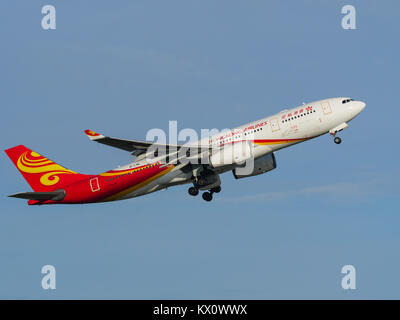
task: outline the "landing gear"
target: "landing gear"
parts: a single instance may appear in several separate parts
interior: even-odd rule
[[[216,187],[211,189],[207,192],[205,192],[202,194],[202,198],[206,201],[208,202],[212,200],[213,198],[213,193],[219,193],[221,191],[221,187],[219,186]]]
[[[329,131],[330,135],[332,135],[334,138],[334,143],[336,144],[340,144],[342,142],[341,138],[336,136],[336,134],[340,131],[341,131],[346,128],[347,128],[348,125],[345,123]]]
[[[342,138],[336,137],[334,139],[334,143],[339,144],[340,144],[342,140],[340,139]]]
[[[198,167],[193,170],[191,179],[193,184],[193,186],[188,189],[188,193],[193,196],[198,195],[199,191],[206,191],[202,193],[202,197],[205,201],[210,202],[213,198],[213,194],[221,192],[221,188],[220,186],[221,182],[218,174],[216,171],[212,170],[205,166],[201,167]]]
[[[200,177],[197,179],[197,180],[196,184],[200,187],[204,186],[208,183],[207,182],[204,178]]]
[[[188,193],[193,196],[197,196],[199,194],[199,190],[198,189],[194,187],[190,187],[188,190]]]
[[[202,198],[206,201],[208,202],[212,200],[213,197],[211,192],[205,192],[202,194]]]

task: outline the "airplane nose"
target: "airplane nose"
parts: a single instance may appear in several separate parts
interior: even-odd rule
[[[360,112],[365,108],[366,104],[364,102],[360,101],[353,101],[353,103],[354,104],[350,105],[350,109],[352,109],[352,111],[356,114],[362,113]]]
[[[366,104],[364,102],[360,101],[358,101],[359,103],[360,112],[365,108]]]
[[[364,108],[365,108],[366,104],[362,101],[353,100],[351,104],[350,102],[349,105],[348,111],[351,118],[352,119],[361,113]]]

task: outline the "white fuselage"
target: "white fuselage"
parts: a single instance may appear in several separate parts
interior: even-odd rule
[[[340,97],[316,101],[299,106],[288,110],[284,110],[276,114],[235,128],[229,131],[225,131],[204,139],[198,143],[202,146],[206,146],[215,149],[220,149],[230,144],[242,141],[247,141],[253,145],[253,158],[257,158],[286,147],[314,138],[329,132],[333,135],[347,127],[347,123],[359,114],[365,108],[365,103],[347,98]],[[124,198],[128,198],[135,197],[174,185],[187,183],[191,183],[192,172],[181,171],[178,164],[174,170],[147,185],[143,188],[136,190],[132,193],[125,196]],[[142,165],[147,160],[142,160],[117,169],[122,170]],[[232,170],[232,166],[227,166],[218,169],[217,172],[221,173]]]

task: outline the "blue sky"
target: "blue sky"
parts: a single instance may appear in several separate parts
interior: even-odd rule
[[[216,298],[236,299],[315,298],[320,299],[399,298],[400,239],[398,145],[399,106],[396,97],[398,92],[400,8],[398,1],[220,1],[52,1],[3,1],[0,5],[0,61],[1,149],[24,144],[68,168],[84,173],[97,173],[130,162],[129,153],[90,142],[82,132],[89,128],[111,136],[142,140],[150,128],[168,129],[168,120],[177,120],[179,129],[223,128],[236,126],[309,101],[338,96],[348,96],[365,101],[368,106],[341,135],[343,142],[338,147],[327,135],[276,153],[278,169],[263,175],[235,181],[231,174],[222,175],[222,191],[211,204],[189,196],[185,185],[131,200],[104,204],[30,207],[23,201],[7,198],[9,194],[30,190],[4,153],[0,159],[0,171],[3,181],[0,187],[0,298],[98,298],[169,299]],[[341,267],[349,263],[357,269],[357,290],[347,292],[341,288]],[[57,9],[57,30],[41,30],[41,7],[52,3]],[[41,267],[47,264],[55,265],[57,273],[57,290],[44,291],[41,286]],[[352,3],[357,11],[357,30],[342,30],[341,25],[341,7]]]

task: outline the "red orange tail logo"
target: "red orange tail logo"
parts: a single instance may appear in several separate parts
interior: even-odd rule
[[[52,161],[48,159],[33,151],[26,151],[17,159],[17,166],[20,171],[26,173],[43,173],[40,178],[40,183],[45,186],[51,186],[56,184],[60,181],[59,175],[64,174],[76,174],[76,172],[66,169]]]

